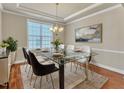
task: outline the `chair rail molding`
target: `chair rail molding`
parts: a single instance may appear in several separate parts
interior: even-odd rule
[[[104,52],[115,53],[124,54],[124,51],[113,50],[107,49],[102,49],[96,48],[92,48],[93,50],[98,51]]]

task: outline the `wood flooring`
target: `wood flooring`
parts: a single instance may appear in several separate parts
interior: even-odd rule
[[[94,65],[90,65],[90,69],[91,67],[93,71],[100,74],[105,76],[109,78],[108,82],[101,88],[104,89],[124,89],[124,75],[111,71],[105,69]],[[10,78],[9,85],[9,89],[23,89],[23,85],[21,76],[20,65],[23,65],[21,64],[15,64],[17,65],[13,65],[11,68],[11,72],[10,75],[11,73]],[[0,88],[4,88],[2,87],[0,86]]]

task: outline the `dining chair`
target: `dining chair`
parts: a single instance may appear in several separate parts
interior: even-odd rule
[[[76,46],[75,50],[76,49],[81,50],[83,52],[87,53],[86,56],[88,57],[85,57],[76,61],[77,64],[75,72],[77,71],[79,65],[80,69],[82,66],[83,65],[85,64],[85,68],[87,66],[88,69],[90,62],[91,64],[92,53],[91,48],[88,46]],[[87,65],[86,63],[87,61]],[[86,71],[86,70],[85,69],[85,71]]]
[[[26,70],[28,66],[29,65],[30,66],[30,63],[27,57],[27,52],[26,51],[27,49],[23,47],[22,49],[25,60],[25,65],[26,63],[25,70],[26,73]],[[30,67],[29,66],[29,70],[30,70]],[[28,72],[29,72],[29,71],[28,71]]]
[[[41,64],[43,61],[45,62],[49,60],[49,59],[41,55],[41,52],[49,52],[50,50],[50,48],[40,48],[33,50],[35,54],[36,57]]]
[[[28,73],[27,74],[27,78],[31,69],[31,64],[27,51],[29,51],[25,48],[22,48],[25,59],[27,63],[26,64],[25,72],[27,68],[29,65]]]
[[[22,50],[23,50],[23,54],[25,59],[25,63],[26,63],[25,72],[29,64],[30,65],[30,62],[27,62],[27,52],[26,52],[28,49],[25,48],[23,47]],[[41,56],[41,54],[40,55],[36,55],[36,58],[38,59],[39,62],[44,62],[49,59],[48,59],[42,56]],[[33,51],[37,51],[37,49]],[[39,51],[39,50],[38,51]],[[40,52],[41,53],[41,52]],[[30,69],[29,70],[30,70]]]
[[[59,70],[55,65],[56,64],[51,63],[53,64],[40,64],[36,57],[35,56],[31,51],[28,51],[30,60],[32,65],[33,73],[37,76],[41,76],[40,83],[40,88],[42,85],[42,76],[49,75],[50,73],[50,78],[51,78],[53,89],[54,87],[53,79],[51,73],[55,72]],[[35,88],[35,82],[36,84],[37,77],[35,79],[34,86]]]
[[[66,48],[66,53],[65,54],[69,56],[70,56],[71,53],[74,52],[75,46],[73,45],[67,45]],[[68,60],[71,64],[71,66],[70,70],[72,71],[72,65],[74,64],[75,66],[75,59],[74,60],[73,58]]]
[[[61,49],[64,49],[65,45],[63,44],[59,45],[60,50]]]
[[[59,47],[59,52],[64,54],[65,52],[65,45],[64,44],[60,44]]]

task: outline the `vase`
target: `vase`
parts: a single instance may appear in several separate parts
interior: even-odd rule
[[[8,56],[10,52],[10,50],[6,49],[6,55]]]
[[[58,54],[59,50],[59,46],[55,46],[55,52],[57,52]]]
[[[2,48],[2,55],[6,55],[6,48]]]
[[[16,60],[16,51],[12,52],[10,52],[8,56],[9,58],[9,62],[10,60],[11,64],[14,64]]]

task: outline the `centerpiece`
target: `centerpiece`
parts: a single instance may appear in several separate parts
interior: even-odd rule
[[[60,39],[56,39],[52,42],[51,42],[54,46],[56,52],[59,52],[59,45],[63,44],[61,40]]]

